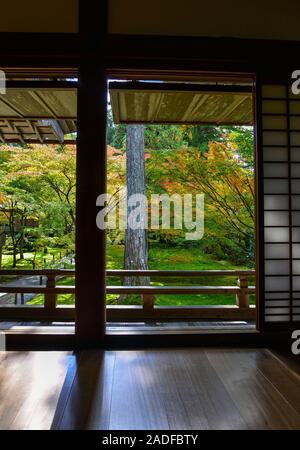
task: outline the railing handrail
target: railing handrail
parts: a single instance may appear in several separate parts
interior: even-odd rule
[[[190,277],[205,276],[255,276],[255,270],[155,270],[151,269],[147,270],[133,270],[113,269],[109,269],[105,272],[108,277],[115,276],[125,277],[126,276],[157,276],[162,277],[164,276],[169,277],[176,276],[174,277],[186,276]],[[55,276],[75,276],[75,269],[4,269],[0,269],[0,275],[20,275]]]
[[[142,308],[141,313],[133,316],[138,319],[149,318],[173,317],[179,319],[182,311],[176,315],[171,308],[164,310],[163,316],[160,309],[155,304],[155,294],[185,295],[192,294],[235,294],[237,307],[241,310],[236,314],[232,308],[230,315],[226,309],[226,318],[255,317],[250,309],[250,294],[255,293],[255,286],[249,286],[249,278],[255,275],[255,270],[132,270],[124,270],[112,269],[106,271],[107,277],[143,276],[154,277],[185,277],[220,276],[229,276],[238,278],[236,286],[206,286],[200,285],[158,286],[151,285],[141,286],[106,285],[106,293],[124,295],[137,294],[142,296]],[[0,317],[7,319],[7,317],[27,318],[31,319],[30,311],[33,311],[35,319],[58,320],[74,319],[75,309],[70,307],[67,311],[63,308],[57,306],[57,296],[61,294],[75,294],[75,285],[57,285],[58,278],[75,277],[75,269],[1,269],[0,275],[35,276],[40,276],[40,286],[21,286],[0,284],[0,293],[15,294],[15,309],[8,305],[0,306]],[[24,296],[26,294],[44,294],[44,305],[40,308],[36,308],[36,305],[24,306]],[[115,321],[120,319],[127,320],[132,319],[130,306],[118,310],[120,315],[112,315]],[[188,317],[194,320],[196,309],[185,308],[183,317]],[[223,317],[224,311],[221,307],[214,312],[213,317]],[[197,310],[198,317],[203,317],[200,305]],[[20,294],[21,305],[18,304],[18,294]],[[204,317],[210,317],[206,310]],[[42,277],[45,277],[45,284],[42,283]]]
[[[160,293],[178,294],[183,293],[189,294],[196,293],[215,293],[211,291],[222,293],[235,293],[240,291],[240,286],[218,286],[191,285],[185,286],[186,285],[174,286],[132,286],[108,285],[106,288],[106,294],[135,294]],[[43,286],[0,286],[0,293],[20,293],[37,294],[41,293],[64,294],[71,294],[75,293],[75,285],[49,287]],[[244,290],[248,293],[251,292],[255,292],[255,286],[249,286]]]
[[[68,276],[75,276],[75,270],[73,269],[1,269],[0,272],[0,276],[3,275],[28,275],[45,276],[50,275],[57,276],[61,275]]]
[[[121,270],[115,269],[113,270],[107,270],[107,276],[155,276],[170,276],[170,277],[174,276],[178,277],[183,276],[191,276],[189,277],[198,276],[225,276],[223,275],[232,276],[236,276],[243,275],[248,276],[255,275],[255,270],[151,270]]]

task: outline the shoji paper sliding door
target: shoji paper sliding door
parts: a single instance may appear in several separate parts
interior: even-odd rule
[[[264,300],[261,305],[263,322],[267,328],[278,325],[289,326],[300,320],[300,96],[292,96],[289,85],[272,85],[264,84],[262,88],[261,110],[262,116],[262,138],[261,147],[257,151],[262,151],[263,169],[264,249]]]

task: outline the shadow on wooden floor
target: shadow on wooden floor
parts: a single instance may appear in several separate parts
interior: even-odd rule
[[[300,429],[300,376],[284,362],[267,349],[165,349],[163,350],[97,351],[82,351],[72,358],[58,402],[53,422],[52,429],[102,429],[106,430],[129,429],[184,429]]]

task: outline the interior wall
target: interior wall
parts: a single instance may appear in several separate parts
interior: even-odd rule
[[[212,2],[206,2],[199,0],[187,0],[183,1],[175,0],[107,0],[109,7],[109,32],[113,34],[139,34],[181,36],[256,38],[295,40],[300,40],[300,29],[299,25],[300,9],[300,0],[253,0],[249,2],[238,0],[216,0]],[[11,0],[7,2],[1,2],[1,11],[0,32],[57,32],[74,33],[78,32],[78,6],[79,0],[53,0],[47,3],[37,0]],[[101,20],[99,16],[99,29],[101,25]]]
[[[300,29],[299,25],[300,11],[300,0],[252,0],[251,2],[238,0],[216,0],[212,2],[197,0],[186,0],[182,1],[176,0],[109,0],[109,33],[184,36],[256,38],[295,40],[300,40]]]
[[[74,33],[78,32],[78,0],[53,0],[46,2],[39,0],[11,0],[7,2],[2,1],[0,12],[1,16],[0,25],[0,32],[51,32]]]

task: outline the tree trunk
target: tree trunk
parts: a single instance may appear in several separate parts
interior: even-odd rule
[[[0,269],[2,268],[2,264],[3,248],[4,247],[6,240],[6,236],[4,230],[2,231],[1,229],[0,234]]]
[[[126,176],[127,198],[127,221],[131,211],[135,208],[128,205],[128,200],[132,195],[139,194],[145,195],[146,191],[145,184],[144,142],[144,125],[128,125],[126,131]],[[147,229],[133,229],[127,224],[125,243],[124,268],[134,270],[144,270],[148,269],[148,254]],[[125,285],[131,286],[140,285],[150,285],[149,277],[125,277],[123,283]],[[122,303],[126,297],[126,295],[119,296],[119,302]]]
[[[24,258],[24,234],[22,230],[21,234],[22,233],[19,240],[19,248],[20,260],[23,260]]]
[[[25,237],[24,232],[25,234],[26,215],[22,215],[20,218],[20,236],[18,240],[19,246],[20,261],[24,259],[24,251]],[[25,211],[24,212],[25,214]]]
[[[12,268],[16,268],[17,262],[17,252],[18,250],[14,245],[13,250],[13,263]]]

